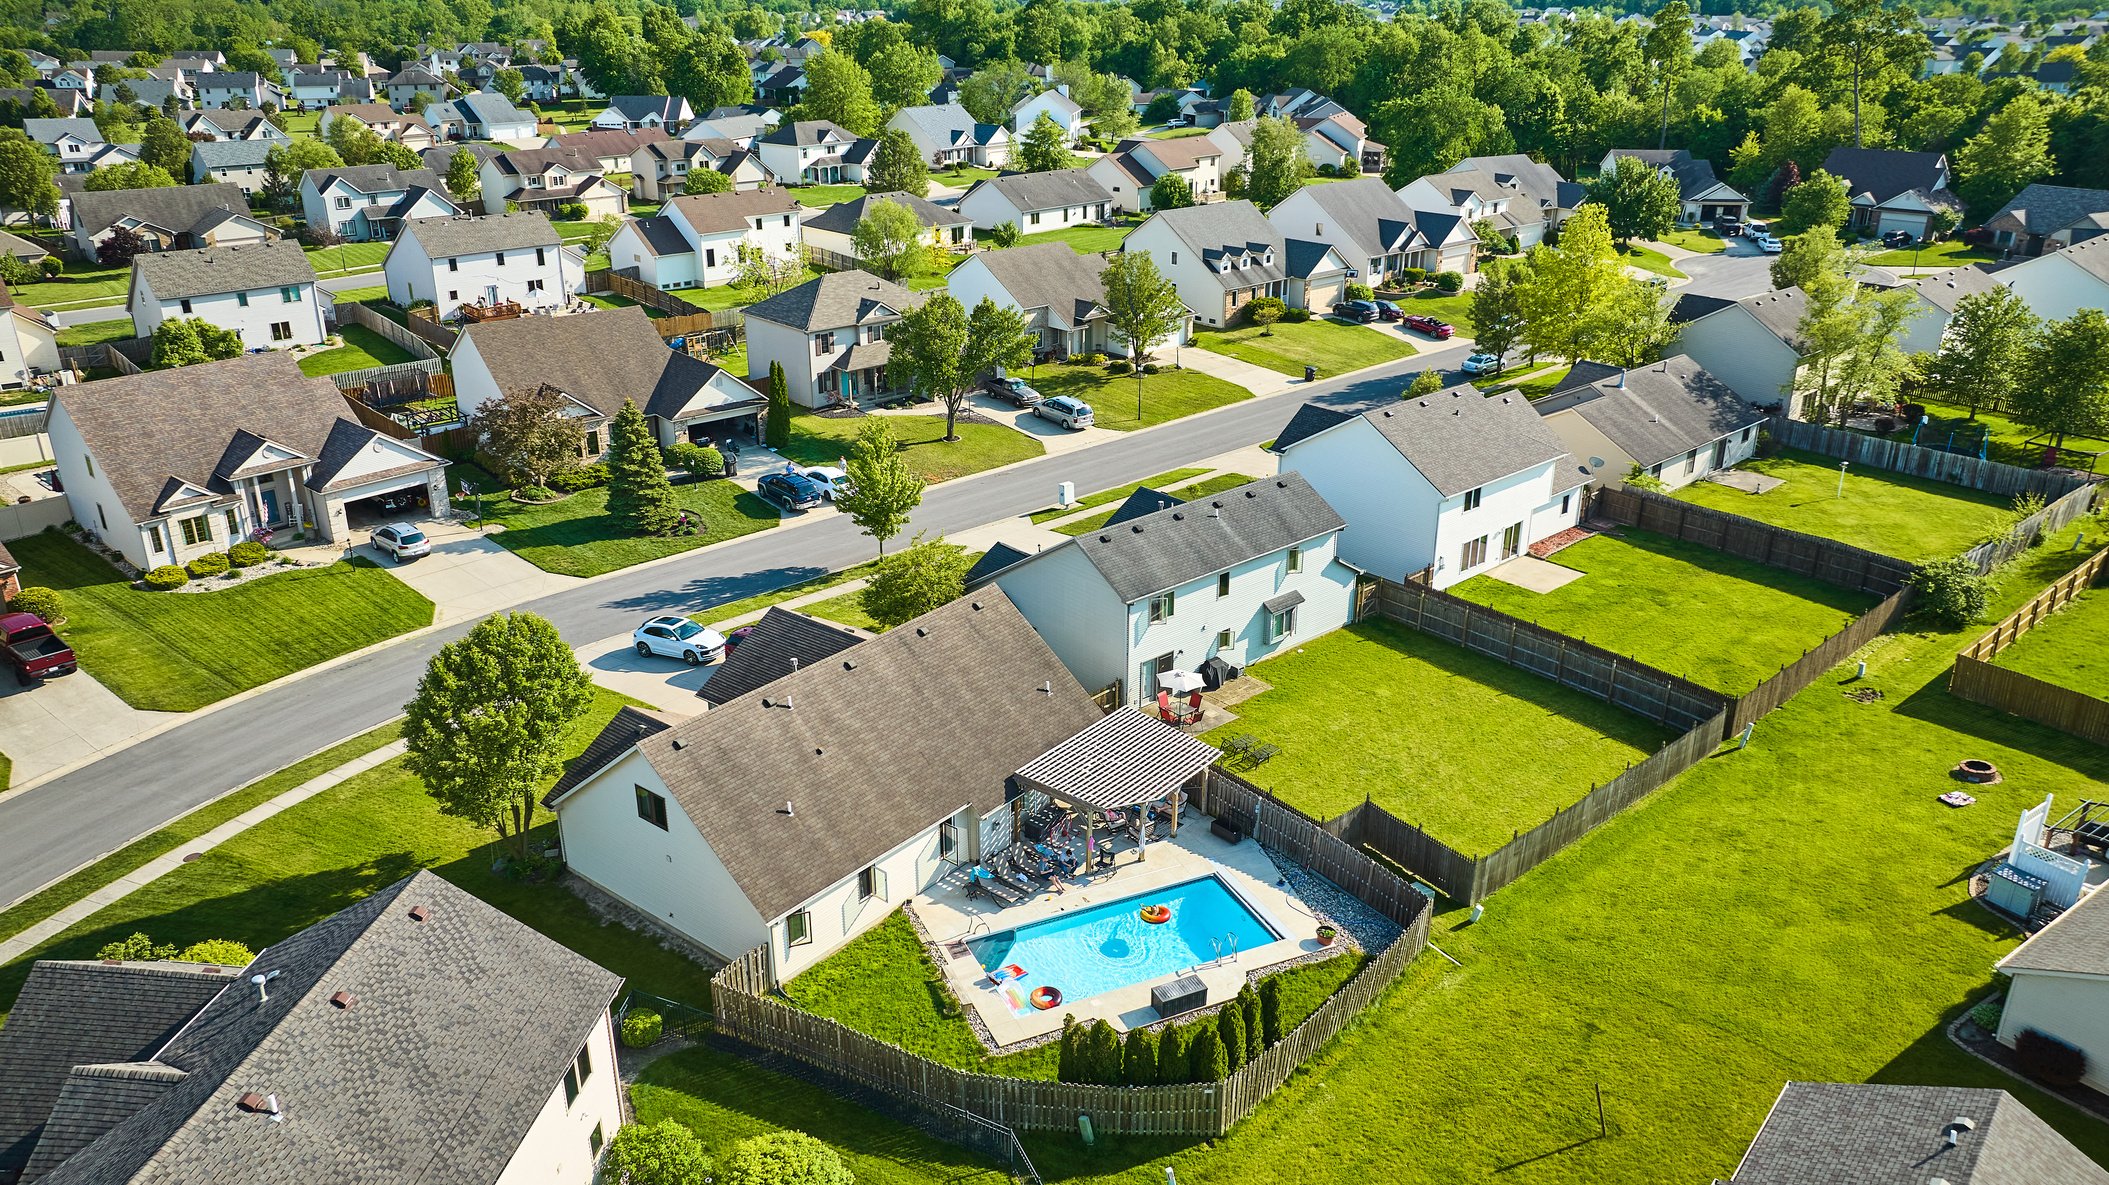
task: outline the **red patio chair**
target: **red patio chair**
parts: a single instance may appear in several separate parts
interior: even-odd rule
[[[1160,689],[1157,694],[1157,704],[1161,718],[1167,722],[1177,724],[1182,721],[1179,716],[1171,706],[1170,692]]]
[[[1203,694],[1199,690],[1191,694],[1188,701],[1188,706],[1190,710],[1189,721],[1194,722],[1201,721],[1203,714],[1202,704]]]

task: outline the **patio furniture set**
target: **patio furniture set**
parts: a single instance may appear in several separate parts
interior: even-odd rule
[[[1225,767],[1237,762],[1249,769],[1265,763],[1280,752],[1280,748],[1274,744],[1262,742],[1250,734],[1238,734],[1223,744],[1221,748]]]
[[[1115,839],[1125,840],[1137,850],[1167,838],[1171,812],[1184,806],[1184,794],[1177,794],[1177,804],[1157,803],[1149,809],[1146,828],[1143,809],[1135,807],[1106,811],[1098,822],[1098,834],[1087,845],[1081,820],[1075,811],[1047,806],[1021,822],[1022,839],[983,863],[967,868],[966,895],[994,900],[999,906],[1017,904],[1045,891],[1065,892],[1070,881],[1115,868]]]

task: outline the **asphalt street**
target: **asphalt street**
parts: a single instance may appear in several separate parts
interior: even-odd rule
[[[429,656],[473,624],[464,623],[386,646],[187,722],[125,750],[0,802],[0,902],[10,903],[241,785],[393,718],[411,695]],[[1080,492],[1109,488],[1273,438],[1305,399],[1353,409],[1396,399],[1410,376],[1433,365],[1456,381],[1465,346],[1431,350],[1385,367],[1257,398],[1173,425],[933,487],[907,532],[955,533],[1051,505],[1058,482],[1071,481]],[[679,560],[613,576],[517,607],[549,618],[574,645],[623,632],[648,613],[696,611],[870,559],[873,544],[842,516],[829,516],[765,531]],[[1735,299],[1769,289],[1765,257],[1738,253],[1686,260],[1693,283],[1682,289]]]

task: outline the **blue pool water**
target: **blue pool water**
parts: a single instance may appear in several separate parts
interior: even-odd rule
[[[1237,950],[1248,950],[1276,940],[1278,936],[1214,875],[1085,909],[1079,909],[968,942],[985,971],[1013,964],[1023,968],[1023,976],[1004,985],[1014,1011],[1031,1011],[1026,1001],[1032,988],[1046,984],[1060,990],[1065,1004],[1129,985],[1170,976],[1217,958],[1217,939],[1228,954],[1228,937],[1235,936]],[[1139,909],[1152,904],[1169,905],[1172,919],[1159,925],[1141,921]]]

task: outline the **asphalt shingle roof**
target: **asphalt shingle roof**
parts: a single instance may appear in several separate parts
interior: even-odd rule
[[[269,240],[251,244],[219,245],[190,250],[143,253],[133,258],[134,286],[146,281],[157,299],[168,300],[223,293],[312,284],[317,276],[305,252],[290,240]]]
[[[856,268],[846,271],[827,273],[749,307],[745,315],[806,331],[854,326],[877,314],[904,313],[922,304],[924,296]]]
[[[1985,224],[1995,228],[2004,223],[2024,233],[2047,235],[2109,211],[2109,189],[2080,188],[2035,183],[2027,186]]]
[[[75,227],[83,227],[93,235],[129,217],[178,233],[191,230],[218,212],[248,217],[251,211],[245,194],[233,183],[220,182],[211,184],[128,190],[82,191],[71,196]]]
[[[666,205],[677,211],[697,234],[708,234],[745,231],[751,218],[798,213],[802,205],[785,189],[774,185],[753,190],[706,194],[683,195],[672,198]]]
[[[1103,309],[1104,291],[1101,275],[1104,264],[1097,256],[1081,256],[1061,242],[1050,242],[981,253],[975,257],[1024,310],[1047,308],[1073,326],[1081,323]]]
[[[543,798],[545,804],[553,802],[633,748],[637,742],[672,726],[672,721],[654,712],[625,704],[581,754],[567,763],[565,772]],[[713,683],[722,672],[722,667],[711,676]]]
[[[1029,212],[1110,202],[1112,195],[1080,168],[1044,172],[1004,174],[978,182],[977,186],[986,185],[998,192],[1019,212]]]
[[[519,211],[479,217],[428,218],[411,220],[404,232],[413,235],[431,258],[437,259],[505,250],[561,247],[562,241],[547,216],[535,211]]]
[[[1961,1185],[2109,1185],[2109,1174],[2004,1090],[1933,1086],[1788,1082],[1731,1180],[1731,1185],[1923,1185],[1935,1179]],[[1972,1120],[1972,1130],[1956,1130],[1956,1147],[1944,1148],[1944,1134],[1958,1117]]]
[[[1651,166],[1668,169],[1679,182],[1680,196],[1685,200],[1694,200],[1720,183],[1711,163],[1703,158],[1695,158],[1685,149],[1616,149],[1610,154],[1616,158],[1631,158]]]
[[[1365,177],[1353,180],[1307,187],[1299,192],[1310,195],[1334,227],[1370,259],[1399,251],[1418,238],[1412,209],[1379,178]],[[1303,233],[1306,228],[1297,226],[1284,228]],[[1349,261],[1356,266],[1364,266],[1358,261]]]
[[[1868,194],[1879,204],[1907,191],[1917,190],[1929,196],[1937,192],[1945,154],[1937,152],[1909,152],[1898,150],[1858,148],[1842,146],[1833,149],[1824,161],[1823,170],[1845,180],[1850,195]]]
[[[1967,264],[1931,274],[1912,282],[1912,286],[1930,303],[1951,314],[1963,298],[1996,290],[2000,286],[1989,272],[1973,264]]]
[[[977,818],[1004,802],[1006,779],[1026,763],[1101,718],[1095,703],[999,588],[988,587],[860,644],[845,653],[759,687],[638,744],[642,752],[742,891],[765,919],[777,918],[872,862],[936,820],[970,805]],[[948,718],[956,727],[933,727],[933,720]]]
[[[903,192],[891,191],[867,194],[829,207],[807,218],[802,225],[809,230],[817,230],[849,235],[875,202],[890,201],[907,207],[925,228],[969,225],[971,221],[953,210],[938,206],[922,198]]]
[[[715,671],[697,694],[713,705],[722,704],[790,674],[794,668],[809,668],[863,642],[867,636],[858,631],[778,607],[770,607]]]
[[[1532,405],[1542,417],[1570,409],[1644,467],[1658,464],[1765,421],[1767,416],[1686,356],[1678,355],[1637,369],[1617,370],[1588,382],[1568,385]]]
[[[472,342],[501,392],[535,389],[547,383],[606,415],[613,416],[629,398],[648,414],[674,419],[723,372],[718,367],[669,349],[643,309],[635,306],[556,317],[527,317],[481,323],[467,328],[462,339]],[[763,398],[749,391],[757,405]]]
[[[1152,595],[1344,528],[1345,522],[1300,474],[1292,471],[1215,494],[1204,503],[1197,501],[1177,505],[1076,537],[1071,544],[1081,549],[1124,603],[1132,604]]]
[[[1208,265],[1207,273],[1225,288],[1238,289],[1302,274],[1294,269],[1301,260],[1292,256],[1284,235],[1250,201],[1233,200],[1158,211],[1152,214]],[[1222,272],[1217,265],[1226,259],[1247,265]]]
[[[265,165],[269,151],[281,142],[265,139],[200,142],[193,146],[194,168],[202,168],[209,173],[217,173],[225,170],[261,168]]]
[[[2034,935],[1999,962],[1999,969],[2006,971],[2038,971],[2109,977],[2109,892],[2095,891]]]
[[[340,180],[363,195],[405,191],[419,187],[442,194],[446,192],[441,176],[430,168],[402,169],[390,164],[383,163],[309,171],[305,176],[319,192]]]
[[[1360,415],[1446,498],[1540,465],[1557,462],[1568,454],[1565,446],[1521,396],[1484,396],[1470,384],[1461,384],[1438,392],[1376,407]],[[1306,426],[1301,440],[1324,428],[1313,426],[1321,417],[1300,410],[1291,427],[1301,418]],[[1294,446],[1287,431],[1277,438],[1277,452]],[[1338,424],[1351,417],[1332,411]]]

